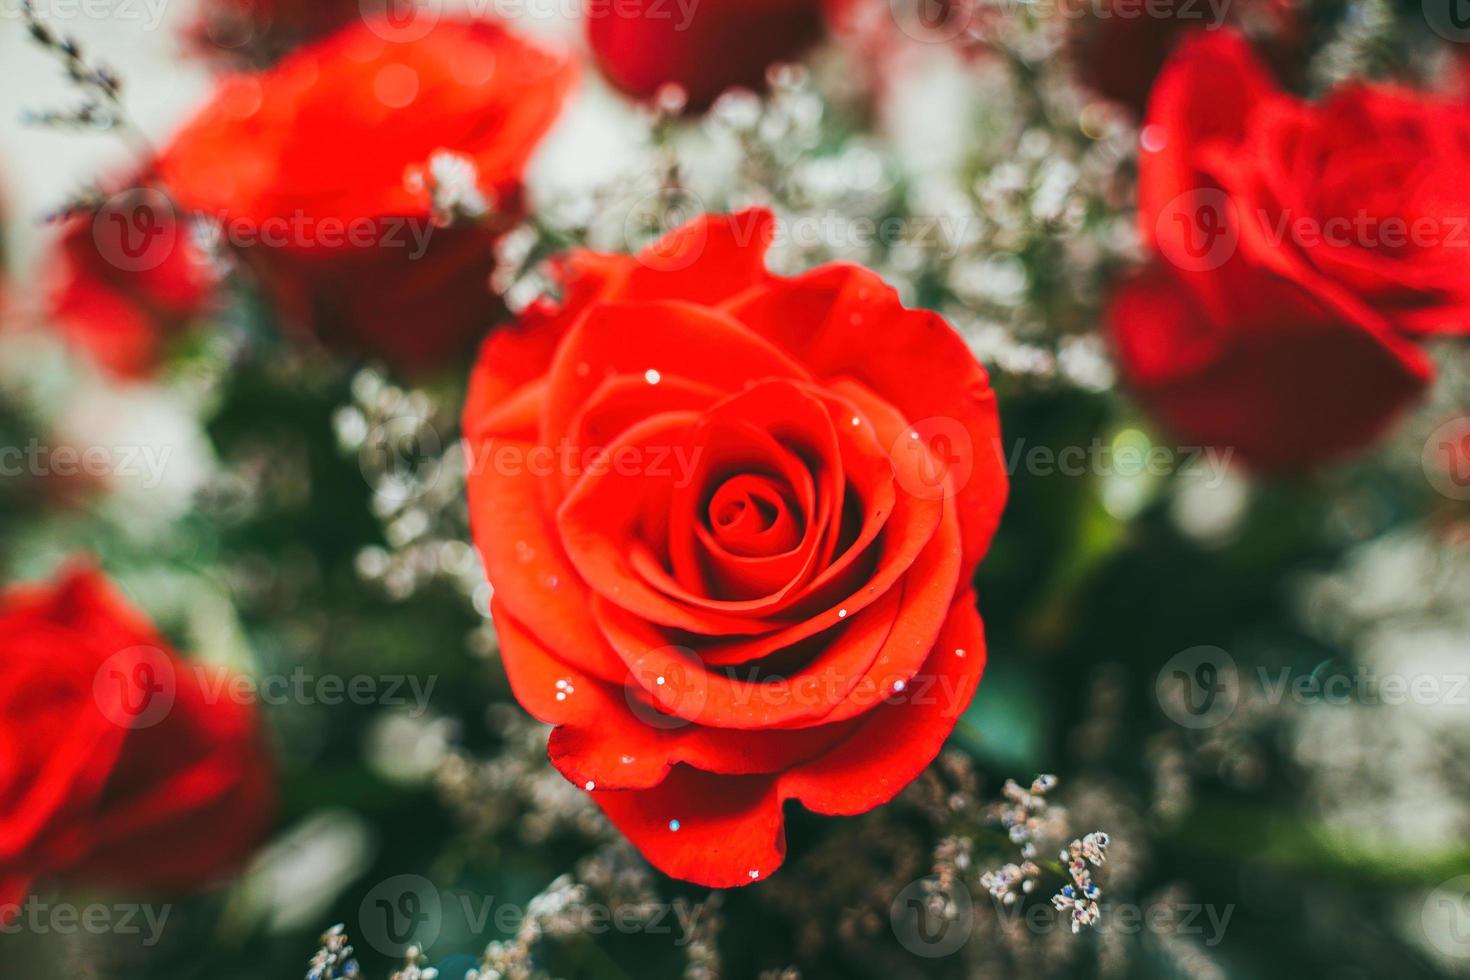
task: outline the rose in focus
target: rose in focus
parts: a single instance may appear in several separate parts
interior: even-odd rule
[[[782,805],[790,799],[822,814],[858,814],[890,800],[934,758],[976,689],[986,655],[971,579],[996,527],[1007,494],[995,400],[986,375],[957,334],[935,313],[905,309],[892,289],[862,267],[833,264],[787,280],[763,267],[774,224],[764,211],[700,218],[635,256],[574,252],[559,267],[566,292],[560,304],[543,303],[486,341],[475,369],[462,423],[471,459],[469,491],[474,537],[495,590],[492,609],[513,693],[528,712],[553,725],[550,757],[660,869],[714,888],[746,884],[771,874],[785,856]]]

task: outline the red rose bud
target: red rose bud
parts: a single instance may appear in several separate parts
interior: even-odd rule
[[[984,635],[969,582],[993,535],[1007,494],[994,392],[965,343],[937,314],[903,308],[894,290],[864,268],[833,264],[788,280],[769,274],[763,263],[774,225],[768,212],[704,216],[635,256],[576,252],[564,262],[565,301],[536,308],[485,343],[473,375],[463,421],[470,457],[468,488],[474,537],[495,592],[492,610],[512,691],[529,713],[552,725],[550,760],[586,792],[654,865],[671,875],[717,888],[748,884],[773,872],[785,856],[782,805],[791,799],[820,814],[858,814],[888,801],[932,762],[974,692],[985,662]]]
[[[223,244],[234,247],[255,270],[288,324],[305,326],[332,345],[385,358],[404,370],[429,370],[446,362],[485,331],[502,308],[489,287],[495,238],[518,215],[522,171],[539,141],[556,118],[576,72],[568,58],[521,40],[494,22],[436,21],[430,25],[375,19],[349,27],[288,57],[268,71],[227,78],[206,108],[178,134],[160,157],[160,173],[179,206],[217,221]]]
[[[1270,470],[1301,468],[1371,444],[1432,378],[1432,365],[1413,340],[1427,333],[1465,333],[1470,320],[1470,109],[1383,87],[1347,87],[1314,105],[1280,92],[1245,42],[1231,33],[1210,33],[1187,40],[1158,81],[1140,139],[1140,230],[1156,257],[1154,268],[1120,288],[1110,311],[1111,329],[1126,377],[1138,393],[1180,437],[1233,448],[1250,464]]]
[[[59,332],[114,378],[135,379],[150,376],[162,360],[166,345],[209,307],[216,281],[208,258],[195,242],[192,230],[162,192],[140,185],[111,196],[97,211],[68,218],[53,259],[55,280],[49,300],[50,320]]]
[[[0,737],[16,757],[0,773],[0,903],[17,903],[35,878],[58,877],[131,889],[190,889],[207,885],[238,868],[267,829],[274,807],[274,778],[261,744],[255,712],[249,704],[207,696],[224,685],[209,682],[171,651],[159,633],[94,570],[79,567],[47,585],[13,589],[0,595]]]
[[[742,87],[758,91],[764,89],[766,70],[773,64],[795,60],[824,34],[823,0],[684,0],[675,3],[658,0],[593,0],[586,16],[587,37],[594,57],[604,75],[613,85],[636,98],[651,99],[664,85],[675,84],[683,90],[690,110],[704,109],[728,88]]]

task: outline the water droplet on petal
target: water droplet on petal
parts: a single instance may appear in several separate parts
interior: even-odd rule
[[[1158,152],[1164,149],[1168,143],[1167,132],[1159,125],[1149,125],[1144,127],[1140,134],[1140,144],[1146,152]]]
[[[668,827],[670,831],[677,832],[680,830],[681,824],[677,818],[669,821]]]
[[[645,371],[644,377],[648,384],[655,385],[661,381],[661,373],[655,369],[651,368]]]
[[[595,781],[589,780],[585,783],[584,787],[586,791],[590,792],[594,790],[596,786]]]

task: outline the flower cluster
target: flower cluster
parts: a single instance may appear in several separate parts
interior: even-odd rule
[[[1071,879],[1051,900],[1055,908],[1068,913],[1073,934],[1099,920],[1101,912],[1098,902],[1102,892],[1092,881],[1089,865],[1100,866],[1105,860],[1109,838],[1105,832],[1093,832],[1078,840],[1073,840],[1061,854]]]
[[[357,961],[353,958],[354,950],[342,924],[338,924],[329,928],[321,937],[321,948],[313,956],[306,974],[306,980],[354,980],[361,975]]]

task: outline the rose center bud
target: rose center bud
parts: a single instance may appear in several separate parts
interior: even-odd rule
[[[794,549],[800,543],[803,530],[802,523],[793,512],[792,504],[778,482],[767,476],[756,474],[739,474],[725,481],[710,498],[707,514],[707,523],[717,543],[732,554],[744,557],[764,557],[782,554]]]

